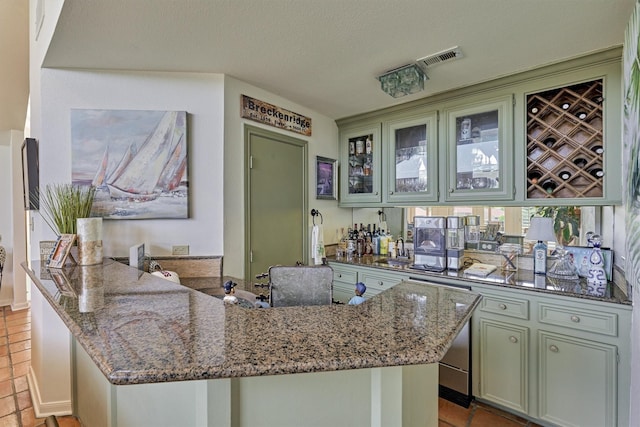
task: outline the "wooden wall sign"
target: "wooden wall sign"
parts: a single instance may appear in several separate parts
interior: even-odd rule
[[[242,94],[241,117],[275,127],[295,132],[307,136],[311,136],[312,132],[311,123],[311,118],[307,117],[273,105]]]

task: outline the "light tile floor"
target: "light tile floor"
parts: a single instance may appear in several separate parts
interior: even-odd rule
[[[44,426],[45,418],[36,418],[33,407],[28,387],[27,376],[31,358],[31,321],[29,309],[13,311],[8,307],[0,307],[0,427],[27,427]],[[57,418],[60,427],[79,427],[80,423],[73,417],[69,416],[61,416]]]

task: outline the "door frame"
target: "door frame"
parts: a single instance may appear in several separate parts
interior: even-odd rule
[[[251,241],[251,231],[250,227],[251,219],[251,199],[250,194],[251,182],[250,169],[251,163],[250,140],[254,135],[275,140],[282,143],[295,145],[301,147],[303,151],[303,200],[302,213],[303,259],[300,261],[308,262],[309,256],[309,221],[308,216],[303,213],[308,211],[308,198],[309,193],[308,184],[309,169],[308,164],[308,141],[292,137],[288,135],[245,124],[244,129],[244,219],[245,238],[244,245],[244,276],[246,281],[251,281],[256,278],[250,277],[251,251],[250,243]]]

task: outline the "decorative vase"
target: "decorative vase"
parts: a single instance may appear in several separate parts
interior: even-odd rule
[[[102,228],[102,218],[77,218],[77,225],[78,251],[78,256],[76,260],[79,265],[93,265],[102,263],[103,259]]]
[[[594,235],[592,239],[593,245],[593,249],[590,255],[589,260],[590,264],[587,279],[587,292],[592,295],[597,296],[605,296],[606,293],[607,281],[606,273],[604,267],[604,261],[602,253],[600,249],[601,243],[599,235]]]

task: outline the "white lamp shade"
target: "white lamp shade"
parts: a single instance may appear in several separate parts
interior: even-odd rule
[[[553,218],[541,217],[532,217],[530,221],[530,226],[526,235],[525,239],[529,240],[540,241],[555,242],[556,240],[553,227]]]

